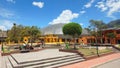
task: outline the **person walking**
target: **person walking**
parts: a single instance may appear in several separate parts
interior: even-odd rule
[[[42,44],[42,48],[46,47],[45,46],[44,40],[41,41]]]

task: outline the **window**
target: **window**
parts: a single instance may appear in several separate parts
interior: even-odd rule
[[[120,30],[117,30],[117,34],[120,34]]]

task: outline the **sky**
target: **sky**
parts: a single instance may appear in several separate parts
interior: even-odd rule
[[[88,26],[89,26],[89,21],[92,19],[97,20],[101,20],[106,23],[107,23],[113,20],[120,19],[120,0],[0,0],[0,29],[5,30],[6,30],[10,29],[13,25],[13,23],[16,23],[17,25],[30,26],[36,26],[40,28],[43,28],[49,25],[51,25],[61,23],[65,23],[74,22],[78,23],[84,28]]]

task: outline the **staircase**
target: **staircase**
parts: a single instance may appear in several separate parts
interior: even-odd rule
[[[84,57],[79,56],[81,55],[73,54],[75,55],[69,55],[56,57],[43,59],[32,61],[20,63],[18,63],[12,55],[2,57],[5,59],[3,59],[5,64],[3,68],[54,68],[66,65],[79,62],[86,60],[82,58]]]

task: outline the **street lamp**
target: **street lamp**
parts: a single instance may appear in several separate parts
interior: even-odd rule
[[[4,52],[3,41],[3,29],[1,32],[1,38],[2,36],[1,40],[2,48],[3,54]]]
[[[97,27],[95,31],[96,33],[96,46],[97,56],[99,57],[98,45],[97,38]]]
[[[32,33],[31,29],[28,31],[30,35],[29,34],[30,37],[30,42],[32,47]]]

